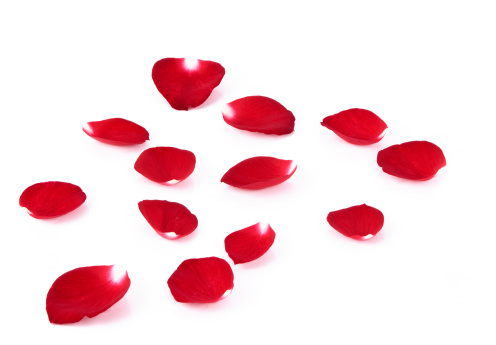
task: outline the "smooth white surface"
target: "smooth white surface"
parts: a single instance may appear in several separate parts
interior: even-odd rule
[[[78,4],[66,1],[4,1],[0,6],[0,84],[2,125],[1,234],[0,246],[2,343],[99,344],[105,343],[236,344],[298,343],[303,344],[495,344],[496,309],[494,195],[494,128],[496,83],[494,34],[496,30],[493,1],[419,1],[409,4],[397,1],[306,1],[301,3],[260,1],[87,1]],[[165,282],[183,259],[216,255],[231,262],[222,248],[225,235],[261,221],[268,221],[278,236],[267,255],[250,264],[234,266],[235,288],[227,298],[213,305],[184,305],[174,301]],[[57,276],[78,266],[120,264],[127,268],[132,282],[127,296],[107,312],[73,325],[61,326],[49,324],[45,310],[46,293]],[[187,112],[173,110],[155,88],[150,75],[154,62],[164,57],[190,57],[217,61],[226,68],[225,79],[202,106]],[[225,124],[220,111],[225,103],[248,95],[263,95],[276,99],[294,113],[297,120],[295,133],[280,137],[259,135],[238,130]],[[428,140],[443,148],[448,164],[432,181],[410,182],[384,174],[375,162],[378,150],[409,140]],[[17,203],[21,192],[33,183],[52,180],[67,181],[81,186],[88,199],[77,211],[57,219],[42,221],[31,218]],[[254,192],[233,189],[219,182],[224,172],[239,161],[259,154],[294,160],[299,165],[292,179],[276,187]],[[195,152],[198,166],[188,179],[174,186],[162,186],[145,179],[132,168],[141,150],[155,146],[173,146]],[[353,107],[367,108],[380,116],[390,127],[383,140],[374,145],[363,147],[348,144],[319,124],[325,116]],[[142,199],[163,199],[182,203],[199,217],[199,228],[189,236],[172,242],[160,237],[147,225],[136,204]],[[341,236],[326,223],[327,212],[363,203],[376,207],[385,213],[385,227],[375,238],[361,243]],[[85,122],[121,116],[149,129],[151,141],[135,147],[111,147],[91,139],[81,129]]]

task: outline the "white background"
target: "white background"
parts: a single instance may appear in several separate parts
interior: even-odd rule
[[[1,343],[99,344],[113,342],[185,344],[203,343],[222,344],[310,343],[357,344],[495,344],[496,308],[494,196],[494,129],[496,80],[495,15],[492,1],[332,1],[278,2],[258,1],[221,1],[4,1],[0,7],[0,113],[2,117],[1,241],[0,336]],[[278,236],[266,256],[250,264],[233,266],[235,285],[230,297],[210,305],[186,305],[175,302],[165,282],[183,259],[216,255],[231,262],[223,248],[225,235],[263,220],[269,221]],[[132,281],[128,294],[107,312],[73,325],[50,325],[45,310],[45,296],[55,278],[78,266],[124,264]],[[217,61],[227,69],[222,83],[202,106],[187,112],[173,110],[156,89],[150,76],[153,63],[164,57],[189,57]],[[220,113],[223,104],[248,95],[263,95],[276,99],[295,114],[296,126],[294,134],[278,137],[240,131],[225,124]],[[428,140],[443,148],[448,164],[429,182],[411,182],[384,174],[375,162],[378,150],[409,140]],[[18,204],[19,195],[31,184],[53,180],[78,184],[88,196],[82,207],[58,219],[42,221],[30,217]],[[220,183],[221,175],[239,161],[259,154],[295,160],[299,169],[285,184],[261,191],[242,191]],[[198,159],[195,171],[187,180],[171,188],[148,181],[132,168],[141,150],[156,146],[172,146],[193,151]],[[319,124],[324,117],[355,106],[376,112],[390,126],[382,142],[366,147],[350,145]],[[173,242],[160,237],[147,225],[136,204],[142,199],[163,199],[182,203],[199,217],[199,226],[192,235]],[[364,242],[353,241],[336,232],[326,223],[327,212],[364,203],[381,209],[385,216],[385,226],[375,238]],[[105,145],[90,138],[80,129],[85,122],[121,116],[148,128],[151,140],[145,144],[127,148]]]

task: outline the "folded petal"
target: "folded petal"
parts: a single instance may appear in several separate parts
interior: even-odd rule
[[[271,157],[258,156],[250,158],[243,161],[230,168],[222,177],[221,182],[223,182],[234,187],[255,190],[262,189],[282,183],[291,177],[295,172],[297,167],[292,160],[283,160]]]
[[[377,209],[364,204],[362,205],[354,206],[336,211],[330,212],[327,217],[328,223],[335,229],[342,234],[348,237],[359,240],[365,240],[374,236],[382,229],[384,222],[384,217],[381,211]]]
[[[358,145],[367,145],[375,143],[381,140],[385,133],[387,126],[383,120],[371,111],[363,109],[354,108],[340,112],[334,115],[324,118],[321,124],[325,127],[335,132],[340,137],[346,141]]]
[[[147,130],[141,126],[133,122],[120,118],[105,119],[107,120],[88,122],[83,126],[83,130],[86,134],[95,139],[102,142],[114,145],[128,145],[141,144],[148,140],[149,140],[149,134]]]
[[[171,185],[175,184],[187,178],[194,170],[196,162],[196,157],[192,152],[172,147],[154,147],[146,150],[141,153],[134,165],[135,170],[147,178],[155,182]]]
[[[431,179],[442,167],[446,166],[446,159],[441,149],[434,144],[427,141],[412,141],[396,145],[391,146],[378,152],[377,159],[378,165],[388,174],[406,179],[423,181]]]
[[[225,260],[215,257],[206,257],[208,258],[189,259],[182,262],[170,277],[167,282],[171,292],[175,300],[182,303],[212,303],[224,298],[232,291],[233,287],[234,276],[231,267]]]
[[[46,300],[46,309],[50,323],[61,324],[72,323],[80,321],[85,316],[91,318],[105,311],[121,299],[126,293],[130,286],[130,280],[126,271],[121,269],[117,266],[91,266],[85,267],[77,268],[66,273],[57,278],[48,292]]]
[[[152,78],[158,90],[175,110],[187,110],[198,106],[205,102],[215,87],[219,85],[225,73],[224,67],[220,64],[216,62],[203,60],[193,60],[182,58],[166,58],[156,62],[153,67],[152,72]]]
[[[79,207],[86,199],[85,193],[77,186],[70,183],[53,181],[49,181],[35,184],[25,189],[21,195],[19,201],[20,206],[26,208],[29,215],[35,218],[44,219],[58,217],[70,212]]]
[[[295,118],[291,112],[278,102],[270,98],[262,96],[250,96],[236,100],[225,105],[222,111],[224,121],[228,124],[236,128],[253,132],[260,132],[266,134],[272,134],[281,135],[288,134],[294,131]]]
[[[269,224],[256,223],[256,224],[232,233],[225,238],[225,249],[229,256],[235,264],[245,263],[257,259],[267,252],[272,245],[275,239],[275,233]]]

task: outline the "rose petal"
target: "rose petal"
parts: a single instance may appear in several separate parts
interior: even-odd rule
[[[70,183],[53,181],[49,181],[35,184],[25,189],[21,195],[19,201],[20,206],[26,208],[29,215],[35,218],[42,219],[52,218],[61,216],[74,210],[80,206],[86,199],[85,193],[77,186]]]
[[[224,121],[228,124],[236,128],[253,132],[260,132],[266,134],[272,134],[281,135],[288,134],[294,131],[295,118],[291,112],[278,102],[270,98],[262,96],[250,96],[235,100],[225,105],[222,111]]]
[[[224,67],[217,62],[202,60],[193,60],[182,58],[166,58],[156,62],[153,67],[152,72],[152,78],[158,90],[175,110],[187,110],[198,106],[205,102],[215,87],[219,85],[225,73]]]
[[[66,273],[57,278],[48,292],[46,300],[46,309],[50,323],[62,324],[78,322],[85,316],[91,318],[105,311],[121,299],[126,293],[130,286],[130,280],[126,271],[116,266],[91,266],[85,267],[77,268]]]
[[[167,282],[170,290],[175,300],[182,303],[211,303],[216,302],[225,297],[232,291],[234,276],[231,267],[225,260],[215,257],[206,257],[208,258],[189,259],[182,262],[170,277]]]
[[[384,217],[381,211],[375,208],[363,204],[363,205],[354,206],[336,211],[330,212],[327,217],[328,223],[335,229],[342,234],[348,237],[359,240],[365,240],[374,236],[382,229],[384,222]]]
[[[354,108],[340,112],[334,115],[324,118],[321,124],[325,127],[335,132],[340,137],[346,141],[358,145],[367,145],[375,143],[381,140],[385,133],[387,126],[383,120],[371,111],[363,109]]]
[[[232,233],[225,238],[225,249],[229,256],[234,262],[236,264],[249,262],[257,259],[267,252],[274,242],[275,236],[274,230],[267,224],[258,223],[256,224]]]
[[[147,178],[155,182],[171,185],[175,184],[187,178],[194,170],[196,162],[196,157],[192,152],[171,147],[155,147],[144,150],[140,155],[134,165],[135,170]]]
[[[297,167],[292,160],[283,160],[271,157],[260,156],[247,159],[237,164],[228,170],[222,177],[221,182],[223,182],[234,187],[255,190],[262,189],[282,183],[291,177],[295,172]]]
[[[434,144],[427,141],[413,141],[391,146],[378,152],[377,159],[378,165],[388,174],[406,179],[423,181],[428,180],[435,176],[439,169],[446,166],[446,159],[441,149]]]
[[[166,201],[167,200],[143,200],[138,203],[139,209],[146,220],[159,235],[167,239],[176,239],[187,235],[193,232],[197,228],[198,223],[197,217],[189,211],[186,207],[179,203]]]
[[[111,118],[106,120],[90,122],[86,123],[83,130],[86,134],[95,139],[102,142],[114,145],[128,145],[141,144],[148,140],[149,140],[149,134],[147,130],[136,123],[120,118]]]

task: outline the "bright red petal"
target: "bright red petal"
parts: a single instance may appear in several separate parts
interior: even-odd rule
[[[256,224],[241,230],[232,233],[225,238],[225,247],[226,251],[235,264],[250,262],[260,257],[267,252],[274,242],[275,237],[275,233],[269,224],[256,223]]]
[[[37,183],[25,189],[21,195],[19,201],[20,206],[26,208],[29,215],[35,218],[44,219],[58,217],[70,212],[79,207],[86,199],[85,193],[77,186],[70,183],[50,181],[50,182]]]
[[[105,311],[117,302],[125,295],[129,288],[131,283],[127,273],[116,266],[92,266],[78,268],[70,271],[57,278],[51,287],[47,295],[46,304],[46,309],[50,323],[62,324],[78,322],[85,316],[91,318]]]
[[[141,144],[148,140],[149,140],[149,134],[146,129],[133,122],[120,118],[109,119],[100,121],[88,122],[83,128],[83,130],[86,134],[95,139],[102,142],[114,145],[128,145]]]
[[[192,152],[171,147],[154,147],[146,150],[141,153],[134,165],[135,170],[147,178],[155,182],[171,185],[175,184],[187,178],[194,170],[196,162],[196,157]]]
[[[431,179],[442,167],[446,166],[446,160],[442,151],[439,147],[434,144],[427,141],[413,141],[391,146],[378,152],[377,159],[378,166],[382,167],[383,171],[391,175],[406,179],[423,181]]]
[[[255,190],[262,189],[280,184],[290,178],[295,172],[297,167],[292,160],[283,160],[271,157],[266,157],[261,156],[247,159],[230,168],[224,175],[220,181],[223,182],[234,187]]]
[[[186,303],[211,303],[216,302],[225,297],[232,291],[234,276],[231,267],[225,260],[215,257],[206,257],[208,258],[190,259],[183,261],[170,277],[167,282],[174,299],[179,302]]]
[[[166,58],[156,62],[153,67],[152,72],[152,78],[158,90],[175,110],[187,110],[198,106],[205,102],[215,87],[219,85],[225,73],[224,67],[217,62],[201,60],[191,60],[183,58]]]
[[[279,103],[271,98],[260,96],[249,96],[234,101],[225,105],[222,111],[223,117],[226,123],[236,128],[253,132],[260,132],[266,134],[272,134],[281,135],[288,134],[294,131],[295,118],[292,113]]]
[[[382,229],[384,222],[384,217],[381,211],[375,208],[362,204],[364,205],[355,206],[328,213],[327,219],[328,223],[335,229],[342,234],[348,237],[359,240],[365,240],[374,236]]]
[[[346,141],[358,145],[367,145],[375,143],[381,140],[385,133],[387,126],[385,122],[375,114],[368,110],[355,108],[340,112],[334,115],[329,116],[323,119],[322,125],[327,128],[333,131],[340,137]]]

